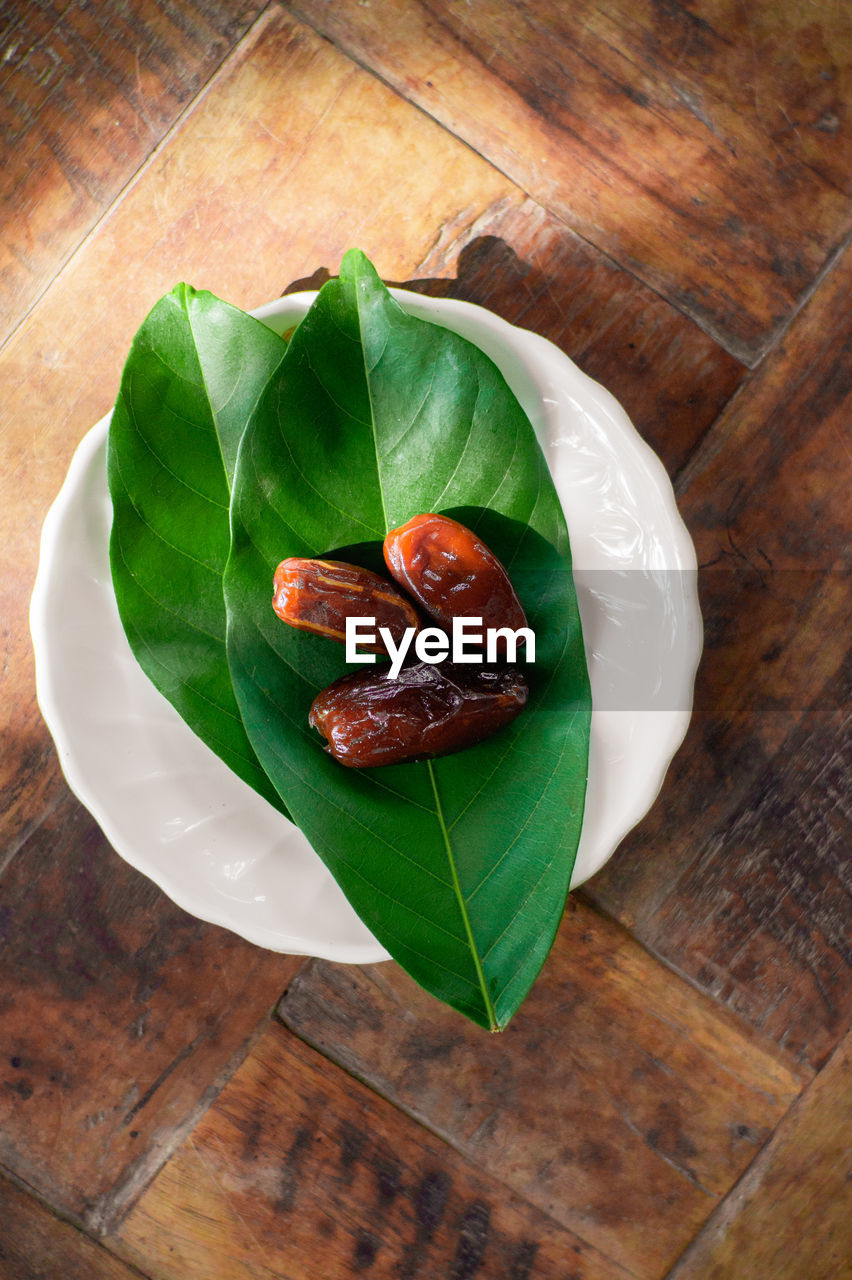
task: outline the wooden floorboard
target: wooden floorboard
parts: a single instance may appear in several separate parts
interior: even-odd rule
[[[848,308],[852,261],[850,251],[813,297],[775,350],[732,400],[679,482],[680,506],[697,546],[705,638],[692,725],[658,804],[588,888],[590,895],[678,968],[815,1066],[823,1062],[847,1027],[850,1013],[849,946],[850,883],[842,852],[848,845],[848,814],[844,797],[848,750],[848,614],[849,580],[848,424],[852,398],[852,328]]]
[[[769,1144],[671,1274],[668,1280],[752,1280],[763,1275],[778,1280],[841,1280],[848,1275],[852,1255],[852,1225],[849,1213],[849,1183],[852,1176],[852,1112],[849,1101],[852,1072],[852,1042],[847,1036],[801,1100],[779,1126]]]
[[[273,1025],[184,1145],[125,1220],[118,1235],[122,1249],[148,1267],[156,1280],[317,1280],[342,1280],[359,1274],[375,1280],[429,1280],[486,1276],[491,1280],[627,1280],[627,1272],[457,1154],[366,1087],[360,1086],[281,1027]]]
[[[852,893],[848,843],[849,804],[848,767],[852,752],[852,685],[848,668],[822,690],[820,709],[813,711],[757,779],[737,811],[713,832],[687,873],[680,878],[643,931],[649,942],[714,996],[789,1051],[819,1067],[849,1027],[852,1005],[849,976],[852,953],[849,942]]]
[[[60,805],[17,854],[2,879],[0,1014],[0,1163],[34,1187],[53,1204],[96,1225],[108,1220],[155,1172],[246,1052],[256,1030],[303,961],[255,948],[228,931],[204,923],[180,910],[152,883],[117,857],[91,818],[74,799]]]
[[[852,74],[852,19],[847,5],[802,6],[795,0],[739,7],[717,0],[700,7],[646,0],[583,0],[566,7],[530,0],[508,5],[492,0],[465,5],[442,0],[387,7],[350,1],[291,0],[290,8],[482,154],[535,199],[694,318],[741,360],[759,359],[852,227],[849,97]]]
[[[7,0],[0,15],[0,134],[3,138],[3,164],[0,168],[0,206],[4,212],[0,236],[0,347],[56,275],[262,9],[262,0],[242,0],[237,6],[222,0],[99,0],[97,6],[50,0]]]
[[[661,1277],[770,1136],[805,1081],[784,1058],[741,1032],[731,1019],[660,965],[619,928],[573,898],[553,950],[530,996],[504,1034],[491,1038],[425,994],[394,964],[361,969],[313,962],[293,981],[279,1011],[287,1026],[452,1144],[457,1150],[637,1276]]]
[[[120,1260],[73,1225],[56,1216],[54,1212],[0,1174],[0,1277],[4,1280],[149,1280],[148,1273]]]

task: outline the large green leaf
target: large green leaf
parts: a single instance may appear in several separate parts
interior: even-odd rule
[[[282,811],[282,801],[260,765],[244,729],[231,684],[225,646],[226,617],[221,580],[228,554],[230,489],[240,437],[263,386],[287,349],[282,339],[252,317],[206,293],[180,285],[156,304],[137,334],[125,366],[108,436],[108,478],[114,513],[110,546],[112,577],[121,620],[135,656],[148,676],[198,735],[244,780]]]
[[[225,576],[230,670],[243,719],[259,759],[294,817],[371,930],[420,984],[485,1027],[502,1028],[522,1001],[549,950],[563,910],[581,827],[587,764],[590,699],[564,517],[532,427],[492,361],[454,333],[407,315],[393,300],[363,255],[353,250],[344,259],[339,280],[328,282],[297,331],[242,437],[232,500],[232,550]],[[274,617],[269,601],[273,569],[283,556],[315,556],[366,543],[350,559],[373,552],[387,531],[419,512],[444,511],[475,527],[508,568],[538,639],[529,706],[513,725],[473,750],[429,762],[369,771],[347,770],[329,758],[306,719],[315,693],[344,671],[343,647],[288,627]]]

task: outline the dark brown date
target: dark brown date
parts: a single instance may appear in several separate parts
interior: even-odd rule
[[[515,669],[463,667],[446,663],[436,664],[425,663],[403,669],[396,680],[387,678],[383,669],[354,673],[340,678],[315,698],[308,720],[327,740],[326,750],[341,764],[360,769],[422,760],[462,750],[482,741],[510,722],[524,709],[529,692],[524,676]]]
[[[451,518],[435,514],[419,514],[389,533],[384,541],[384,558],[393,577],[443,626],[450,627],[454,617],[476,617],[482,619],[484,628],[510,628],[514,630],[527,626],[524,611],[505,570],[497,558],[472,531]]]
[[[419,619],[414,607],[393,585],[371,571],[338,561],[290,558],[279,563],[274,576],[273,609],[280,619],[294,627],[344,642],[347,616],[376,618],[376,635],[380,627],[387,627],[397,645],[407,627],[419,628]],[[378,639],[375,646],[360,645],[377,653],[387,653],[384,645]]]

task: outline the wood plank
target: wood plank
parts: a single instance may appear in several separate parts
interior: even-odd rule
[[[852,251],[828,277],[770,358],[737,393],[680,480],[680,505],[698,547],[705,641],[692,726],[656,807],[586,891],[672,964],[817,1067],[848,1027],[850,1008],[848,925],[850,886],[842,855],[850,842],[843,758],[848,752],[848,607],[848,427],[852,398],[852,325],[848,305],[852,279]]]
[[[33,1197],[11,1183],[7,1178],[0,1176],[0,1277],[4,1280],[52,1280],[55,1276],[67,1280],[144,1280],[148,1273],[121,1261],[69,1223],[58,1218]]]
[[[342,1280],[357,1273],[378,1280],[487,1277],[491,1280],[626,1280],[627,1273],[457,1155],[442,1142],[274,1024],[191,1135],[139,1201],[120,1228],[120,1245],[164,1280],[268,1280],[286,1275],[287,1280]]]
[[[802,1080],[787,1061],[739,1030],[730,1017],[655,961],[621,930],[573,897],[554,949],[529,998],[503,1035],[489,1037],[426,995],[394,964],[358,969],[313,962],[295,978],[279,1008],[289,1028],[445,1139],[470,1160],[640,1278],[663,1275],[756,1154],[799,1091]]]
[[[682,466],[741,381],[746,369],[698,328],[630,273],[617,268],[539,204],[515,194],[489,208],[482,217],[459,231],[444,228],[437,244],[417,268],[418,275],[439,277],[402,282],[419,291],[469,300],[551,340],[618,398],[641,433],[673,474]]]
[[[847,111],[852,75],[852,16],[847,5],[802,5],[796,0],[757,6],[714,0],[701,8],[656,0],[583,0],[566,8],[539,0],[418,3],[395,6],[292,0],[291,9],[476,149],[542,204],[693,317],[736,356],[750,362],[762,354],[852,227],[850,153],[852,122]]]
[[[0,346],[43,291],[262,9],[261,0],[242,0],[236,7],[221,0],[182,0],[178,5],[157,0],[102,0],[96,8],[47,0],[11,0],[3,5],[0,21],[0,131],[5,141],[0,183]]]
[[[104,1224],[154,1174],[245,1054],[256,1030],[303,960],[257,949],[229,932],[191,918],[113,853],[90,817],[75,800],[61,804],[10,862],[0,882],[0,1044],[0,1162],[55,1204],[97,1226]]]
[[[847,1038],[783,1122],[737,1187],[673,1271],[668,1280],[750,1280],[761,1275],[777,1280],[839,1280],[848,1275],[852,1248],[852,1229],[849,1212],[850,1151],[852,1147],[852,1110],[849,1105],[852,1070],[852,1040]]]
[[[821,705],[794,734],[759,777],[733,815],[712,832],[691,867],[672,888],[641,932],[654,948],[761,1031],[798,1056],[818,1066],[849,1027],[852,1016],[849,931],[852,879],[850,875],[849,762],[852,757],[852,684],[849,669],[823,691],[835,703],[831,714]]]

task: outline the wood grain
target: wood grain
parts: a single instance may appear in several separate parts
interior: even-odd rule
[[[0,346],[166,133],[263,7],[260,0],[243,0],[235,5],[219,0],[182,0],[177,4],[154,0],[100,0],[97,7],[54,0],[13,0],[3,5],[0,20],[0,134],[3,138],[4,160],[0,174]]]
[[[487,1277],[496,1280],[625,1280],[628,1273],[466,1161],[438,1139],[274,1024],[182,1147],[130,1213],[120,1230],[120,1243],[129,1256],[147,1264],[159,1280],[268,1280],[286,1275],[287,1280],[341,1280],[358,1274],[381,1280]]]
[[[571,900],[555,947],[524,1006],[502,1036],[489,1038],[420,991],[395,964],[353,970],[313,961],[292,983],[279,1011],[290,1028],[444,1138],[471,1161],[538,1206],[636,1276],[662,1276],[750,1162],[800,1089],[801,1079],[784,1060],[738,1030],[731,1019],[657,963],[627,935],[576,899]]]
[[[852,324],[847,303],[852,280],[852,253],[846,254],[763,366],[743,385],[679,480],[680,506],[697,544],[706,637],[692,726],[656,807],[586,891],[625,922],[643,941],[719,998],[815,1066],[823,1061],[849,1024],[849,881],[840,850],[848,847],[848,726],[838,709],[848,703],[848,602],[849,580],[848,424],[852,402]]]
[[[147,1273],[121,1261],[69,1223],[60,1219],[33,1197],[15,1186],[6,1178],[0,1176],[0,1277],[4,1280],[84,1280],[147,1280]]]
[[[585,0],[567,7],[536,0],[508,5],[492,0],[463,5],[441,0],[395,6],[362,4],[357,0],[292,0],[291,9],[476,149],[535,199],[698,321],[731,352],[749,363],[761,356],[852,227],[849,102],[852,73],[852,20],[848,6],[825,3],[804,6],[793,0],[771,5],[737,5],[718,0],[696,9],[670,0]]]
[[[672,1272],[668,1280],[750,1280],[761,1275],[780,1280],[841,1280],[848,1275],[852,1250],[852,1226],[849,1213],[849,1183],[852,1178],[852,1112],[849,1101],[852,1072],[852,1041],[847,1037],[782,1124],[737,1187]]]
[[[0,1045],[0,1161],[51,1201],[95,1225],[103,1224],[153,1174],[221,1086],[302,960],[256,949],[230,933],[190,917],[114,854],[88,814],[71,799],[60,805],[10,862],[0,882]]]
[[[852,1022],[852,948],[849,933],[852,893],[850,866],[849,762],[852,757],[852,682],[848,669],[822,692],[835,704],[830,712],[821,705],[813,710],[756,781],[735,814],[712,833],[695,862],[663,902],[646,932],[655,948],[765,1034],[801,1058],[819,1066]]]

